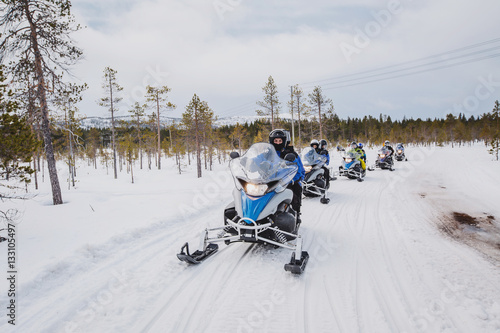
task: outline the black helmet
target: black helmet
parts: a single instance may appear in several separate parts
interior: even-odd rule
[[[352,149],[356,149],[357,148],[357,144],[354,140],[353,142],[351,142],[350,146]]]
[[[322,149],[326,149],[327,147],[327,141],[325,139],[321,139],[319,143],[319,147]]]
[[[276,129],[272,131],[271,131],[269,135],[269,143],[273,145],[276,151],[279,152],[283,151],[286,145],[287,139],[286,131],[282,129]],[[282,139],[282,143],[278,144],[274,143],[274,139],[278,138]]]

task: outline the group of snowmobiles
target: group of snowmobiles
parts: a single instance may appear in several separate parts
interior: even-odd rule
[[[232,202],[227,205],[224,211],[223,226],[205,229],[200,236],[199,249],[190,253],[188,242],[184,244],[177,256],[179,260],[192,264],[199,264],[218,252],[219,243],[231,244],[237,242],[259,243],[292,250],[291,260],[284,265],[284,269],[294,274],[302,274],[309,259],[308,251],[302,251],[302,239],[298,232],[301,223],[300,210],[302,197],[320,197],[320,203],[327,204],[330,199],[326,197],[330,180],[333,180],[328,169],[329,157],[326,147],[326,140],[313,140],[310,146],[303,150],[300,158],[290,145],[290,135],[287,131],[279,129],[271,132],[269,136],[269,143],[255,143],[241,156],[236,152],[231,152],[229,166],[235,185]],[[366,171],[362,170],[359,156],[355,156],[353,152],[348,152],[343,158],[342,172],[338,174],[353,178],[362,179]],[[381,168],[393,168],[392,156],[384,155],[381,150],[376,165]],[[404,157],[404,147],[402,153]]]
[[[379,168],[383,170],[387,170],[394,171],[394,160],[399,161],[407,161],[403,144],[398,143],[395,151],[388,140],[386,140],[383,147],[378,152],[374,165],[370,166],[366,166],[367,161],[366,158],[366,154],[363,149],[363,145],[361,143],[351,142],[351,148],[348,152],[338,147],[338,151],[343,151],[343,159],[342,164],[339,168],[339,176],[345,176],[350,179],[356,179],[360,182],[363,181],[366,174],[366,170],[371,171],[375,170],[375,168]]]

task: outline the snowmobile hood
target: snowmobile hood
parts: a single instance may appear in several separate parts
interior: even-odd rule
[[[243,213],[243,217],[253,219],[251,220],[257,221],[259,215],[276,193],[277,192],[271,192],[261,197],[253,197],[249,196],[243,191],[241,191],[241,198]]]

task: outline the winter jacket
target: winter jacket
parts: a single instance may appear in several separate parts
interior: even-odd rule
[[[277,153],[280,158],[284,158],[288,153],[292,153],[296,157],[294,161],[293,161],[298,167],[298,168],[297,172],[292,181],[295,182],[304,179],[305,175],[305,170],[301,160],[299,156],[294,150],[292,146],[288,146],[281,152],[277,152]]]

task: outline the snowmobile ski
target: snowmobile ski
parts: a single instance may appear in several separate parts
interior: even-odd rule
[[[190,264],[199,264],[214,254],[218,251],[218,245],[212,243],[208,244],[204,251],[197,250],[191,254],[189,252],[189,246],[186,242],[181,249],[181,253],[177,254],[177,258],[182,261],[186,262]],[[186,249],[186,252],[183,250]]]
[[[284,267],[285,271],[289,271],[293,274],[302,274],[308,261],[309,257],[309,255],[307,251],[302,251],[301,254],[301,258],[298,260],[295,259],[295,251],[292,255],[290,263],[286,264],[285,265]]]
[[[323,204],[328,204],[330,202],[330,198],[329,198],[324,197],[320,199],[320,202]]]

